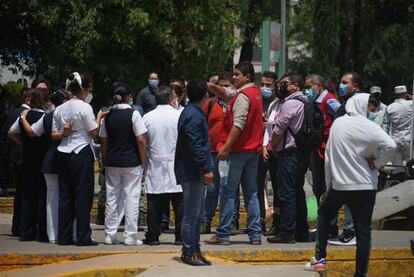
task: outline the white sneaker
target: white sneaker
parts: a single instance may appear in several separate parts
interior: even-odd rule
[[[354,236],[352,239],[348,241],[334,240],[328,240],[328,243],[332,245],[341,246],[354,246],[358,243],[356,243],[356,239]]]
[[[109,236],[106,236],[105,240],[105,244],[108,245],[112,245],[117,243],[116,239],[114,237],[114,239]]]
[[[323,258],[319,260],[316,260],[314,256],[310,261],[306,264],[304,269],[307,271],[318,271],[316,272],[326,271],[326,260],[327,259]]]
[[[129,246],[136,246],[143,245],[143,242],[141,240],[137,239],[133,240],[129,239],[125,239],[124,241],[124,245]]]

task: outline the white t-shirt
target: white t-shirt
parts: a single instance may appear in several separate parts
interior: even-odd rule
[[[132,121],[133,131],[135,135],[135,136],[139,136],[147,132],[147,130],[144,124],[144,122],[139,112],[135,111],[134,111],[132,115]],[[108,137],[104,118],[103,120],[102,118],[100,131],[98,136],[104,138]],[[131,106],[127,104],[117,104],[113,106],[113,109],[131,109]]]
[[[72,123],[72,127],[74,131],[70,136],[62,138],[59,146],[58,151],[65,153],[75,152],[77,155],[85,146],[89,145],[92,147],[93,140],[87,133],[98,128],[92,108],[90,105],[81,100],[76,98],[72,98],[61,105],[54,111],[52,130],[54,132],[63,132],[64,126],[67,123]]]

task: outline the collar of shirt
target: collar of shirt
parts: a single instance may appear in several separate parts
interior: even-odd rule
[[[121,103],[120,104],[116,104],[112,107],[115,109],[127,109],[132,108],[129,104]]]
[[[320,103],[322,103],[323,100],[326,95],[327,95],[328,91],[326,90],[324,90],[315,101],[315,102]]]
[[[30,110],[31,109],[29,105],[25,104],[20,105],[25,108]]]
[[[241,87],[237,89],[237,92],[239,92],[247,88],[256,85],[253,83],[248,83],[246,84]]]
[[[175,110],[176,110],[175,108],[168,104],[160,104],[158,105],[157,105],[156,109],[171,109],[171,108]]]
[[[44,113],[45,111],[42,109],[37,108],[33,108],[30,110]]]

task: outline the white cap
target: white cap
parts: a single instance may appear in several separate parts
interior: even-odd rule
[[[381,87],[377,86],[372,86],[370,89],[370,93],[372,94],[377,93],[382,93]]]
[[[398,94],[404,93],[408,91],[407,90],[406,86],[402,85],[400,86],[396,86],[395,89],[395,93]]]

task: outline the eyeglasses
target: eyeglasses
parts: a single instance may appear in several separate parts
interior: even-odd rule
[[[288,86],[290,85],[295,83],[288,81],[284,81],[279,83],[281,84],[279,85]]]

